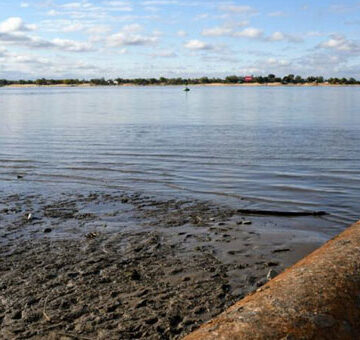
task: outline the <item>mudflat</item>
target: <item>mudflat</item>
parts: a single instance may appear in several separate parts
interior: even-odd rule
[[[192,199],[160,199],[137,193],[115,192],[111,193],[94,192],[85,194],[64,194],[51,197],[40,195],[9,195],[0,199],[0,337],[6,339],[178,339],[196,329],[199,325],[220,313],[236,301],[257,289],[271,278],[319,246],[318,242],[299,242],[290,229],[274,232],[276,226],[289,223],[287,218],[244,215],[230,208]]]

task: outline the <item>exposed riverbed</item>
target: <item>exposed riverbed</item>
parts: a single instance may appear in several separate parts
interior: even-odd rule
[[[118,192],[108,193],[94,192],[86,194],[65,194],[55,199],[38,195],[21,196],[10,195],[1,199],[0,308],[1,337],[15,339],[25,338],[126,339],[176,339],[196,328],[200,324],[218,314],[237,300],[267,282],[269,272],[275,275],[319,245],[323,239],[302,231],[298,227],[306,223],[307,218],[297,219],[275,218],[242,215],[233,209],[198,200],[160,200],[143,194]]]

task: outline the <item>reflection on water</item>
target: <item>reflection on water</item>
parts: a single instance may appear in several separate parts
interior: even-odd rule
[[[359,88],[323,88],[261,87],[257,88],[231,87],[195,87],[187,94],[179,87],[148,87],[142,88],[123,87],[115,88],[0,89],[0,193],[46,190],[64,191],[85,188],[100,190],[115,188],[144,191],[152,194],[191,195],[241,207],[255,207],[300,210],[325,210],[331,213],[330,220],[346,224],[359,218],[360,206],[360,105]],[[21,181],[15,177],[19,174],[25,176]]]

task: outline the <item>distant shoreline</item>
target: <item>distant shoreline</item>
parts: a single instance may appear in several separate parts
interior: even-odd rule
[[[359,84],[331,84],[326,82],[324,83],[313,83],[291,84],[285,84],[276,82],[278,83],[238,83],[240,84],[232,83],[220,83],[198,84],[188,84],[187,87],[352,87],[356,87],[360,86]],[[156,87],[166,87],[170,86],[183,87],[186,85],[155,84],[147,85],[139,85],[131,83],[128,83],[116,85],[96,85],[85,83],[87,84],[76,84],[71,85],[63,84],[47,85],[25,84],[14,84],[2,86],[2,87],[7,88],[56,88],[60,87],[64,88],[73,87],[87,88],[94,87],[147,87],[151,86]]]

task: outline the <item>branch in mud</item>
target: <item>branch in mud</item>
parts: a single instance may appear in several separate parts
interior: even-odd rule
[[[328,214],[324,211],[310,211],[306,212],[306,211],[302,212],[288,211],[281,211],[267,210],[247,209],[238,209],[237,212],[243,214],[259,215],[276,216],[292,217],[305,216],[323,216]]]

